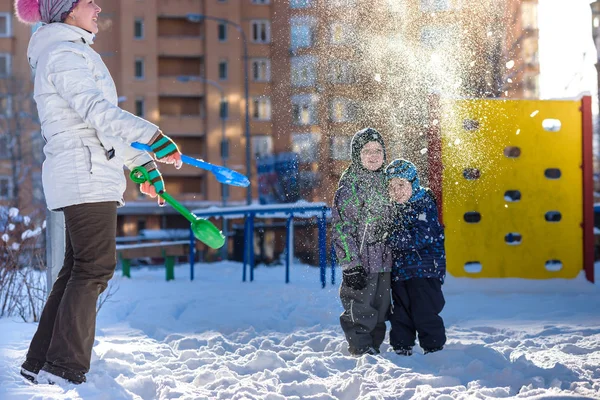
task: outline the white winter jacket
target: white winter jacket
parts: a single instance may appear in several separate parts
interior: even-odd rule
[[[150,154],[129,147],[132,142],[148,143],[157,131],[157,126],[118,107],[116,88],[111,76],[100,56],[89,45],[93,43],[94,35],[82,29],[64,23],[52,23],[40,27],[33,35],[28,46],[28,59],[35,75],[34,95],[40,119],[42,134],[46,142],[44,148],[45,158],[42,171],[43,186],[48,208],[53,210],[72,205],[96,202],[115,201],[122,205],[126,183],[123,168],[125,164],[130,170],[151,160]]]

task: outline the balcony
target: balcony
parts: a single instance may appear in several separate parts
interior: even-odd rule
[[[197,159],[205,157],[205,153],[206,141],[204,137],[188,136],[181,136],[171,135],[171,137],[177,144],[180,150],[185,154]]]
[[[161,115],[159,126],[165,132],[170,135],[181,136],[203,136],[205,133],[205,122],[203,117],[199,116],[185,116],[165,115]]]
[[[250,119],[250,128],[251,132],[259,132],[262,134],[272,134],[273,126],[273,122],[270,120],[266,121]]]
[[[158,36],[158,56],[173,56],[196,57],[203,56],[203,42],[202,37],[198,36]]]
[[[198,96],[204,94],[204,83],[197,81],[182,82],[178,80],[176,76],[163,76],[158,78],[159,83],[158,86],[159,94],[162,96],[167,95],[190,96]]]
[[[205,76],[205,70],[203,57],[173,57],[163,56],[158,58],[158,75],[162,77],[191,76]]]
[[[201,13],[203,9],[203,0],[162,0],[157,2],[158,8],[158,16],[185,16],[189,13]]]
[[[166,183],[166,187],[169,192],[174,194],[180,202],[204,200],[204,190],[205,172],[200,172],[200,175],[195,176],[173,175],[169,175],[169,179]],[[178,171],[173,168],[168,169]]]

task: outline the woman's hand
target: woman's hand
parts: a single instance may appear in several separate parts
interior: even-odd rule
[[[149,144],[153,152],[157,161],[167,164],[173,164],[176,169],[180,169],[182,165],[181,153],[173,140],[162,133],[159,129]]]
[[[148,195],[153,198],[158,197],[158,206],[165,206],[165,201],[159,194],[165,191],[165,184],[161,174],[156,165],[153,161],[147,163],[142,166],[148,171],[150,177],[150,181],[146,181],[140,185],[140,190],[143,194]]]
[[[180,169],[182,166],[181,154],[178,150],[177,152],[171,155],[161,159],[157,159],[157,161],[167,164],[172,164],[174,165],[176,169]]]
[[[149,196],[153,198],[158,197],[158,205],[162,207],[163,206],[165,205],[165,201],[162,197],[158,196],[154,187],[150,182],[144,182],[144,183],[140,185],[140,189],[141,193],[142,193]]]

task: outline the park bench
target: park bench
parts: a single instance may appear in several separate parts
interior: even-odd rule
[[[174,280],[174,268],[176,257],[181,257],[189,255],[190,241],[175,241],[173,242],[166,242],[148,243],[124,245],[117,245],[117,256],[121,260],[123,276],[131,278],[131,273],[130,268],[132,259],[145,257],[158,258],[164,258],[166,271],[166,281]]]

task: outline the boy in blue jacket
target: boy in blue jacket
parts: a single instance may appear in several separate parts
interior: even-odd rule
[[[395,215],[389,239],[393,257],[392,278],[392,302],[390,344],[398,355],[412,355],[412,350],[418,332],[419,343],[425,354],[442,350],[446,341],[445,328],[440,313],[446,303],[441,288],[445,277],[446,263],[444,244],[444,231],[439,221],[435,198],[431,190],[421,187],[416,168],[410,161],[398,159],[390,163],[385,171],[388,182],[389,195],[395,206]]]

